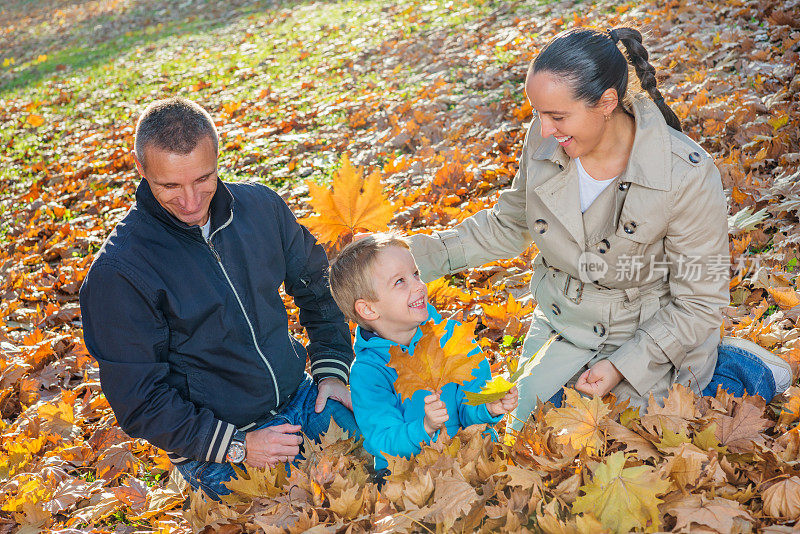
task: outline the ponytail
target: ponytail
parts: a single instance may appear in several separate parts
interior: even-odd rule
[[[633,66],[641,85],[658,107],[668,125],[678,131],[682,131],[680,120],[674,112],[666,103],[661,93],[657,87],[657,83],[655,75],[655,69],[648,61],[649,55],[642,43],[642,34],[633,28],[621,27],[609,30],[608,34],[614,43],[621,42],[626,49],[628,60]]]
[[[606,90],[613,87],[616,91],[620,102],[625,101],[628,83],[628,64],[633,66],[642,87],[656,104],[661,112],[667,124],[678,131],[682,131],[679,119],[667,104],[657,87],[654,68],[648,61],[649,54],[642,44],[642,34],[633,28],[619,27],[605,32],[583,28],[575,28],[562,32],[552,39],[532,62],[529,69],[530,75],[542,71],[555,73],[572,86],[574,97],[594,106]],[[627,59],[617,46],[617,42],[621,42],[626,50]]]

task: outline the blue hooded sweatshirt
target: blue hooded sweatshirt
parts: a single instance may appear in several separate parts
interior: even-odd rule
[[[388,464],[384,455],[408,457],[421,451],[421,443],[428,443],[438,435],[438,431],[432,436],[428,435],[423,426],[424,412],[424,398],[433,393],[425,390],[417,390],[411,398],[401,402],[400,395],[394,390],[394,383],[398,376],[396,371],[387,365],[390,359],[389,349],[393,346],[399,346],[407,351],[410,358],[423,332],[418,328],[409,346],[402,346],[358,327],[355,334],[354,352],[356,356],[350,372],[351,397],[356,420],[364,438],[364,448],[375,457],[374,465],[376,470],[386,468]],[[463,403],[465,396],[464,391],[477,392],[491,377],[490,366],[484,358],[472,374],[475,378],[460,386],[455,383],[448,383],[442,389],[440,399],[445,403],[450,419],[444,424],[450,437],[463,427],[482,423],[495,424],[501,420],[502,415],[494,417],[488,412],[486,405],[470,406]],[[448,319],[442,345],[449,339],[458,322]],[[430,319],[437,323],[443,319],[430,303],[428,309]],[[469,356],[480,353],[480,348],[476,346]]]

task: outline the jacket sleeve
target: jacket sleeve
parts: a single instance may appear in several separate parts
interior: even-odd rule
[[[306,329],[310,342],[307,348],[313,378],[317,381],[330,377],[338,378],[347,384],[349,379],[349,369],[353,359],[350,331],[343,314],[336,304],[330,291],[328,276],[328,260],[323,248],[306,228],[299,224],[290,209],[276,193],[271,192],[274,197],[286,262],[285,291],[293,297],[299,309],[299,319],[302,326]]]
[[[680,369],[689,351],[699,346],[719,331],[722,320],[721,310],[729,301],[729,277],[715,274],[712,265],[729,256],[726,202],[718,170],[709,156],[702,163],[685,174],[672,203],[665,241],[665,250],[669,266],[669,282],[671,302],[657,311],[651,318],[640,324],[634,336],[615,351],[608,358],[640,395],[644,395],[672,368]]]
[[[102,389],[122,429],[132,437],[143,438],[154,445],[171,453],[171,459],[176,463],[191,459],[223,463],[235,425],[216,419],[209,409],[201,409],[181,396],[169,383],[170,365],[167,360],[169,329],[157,303],[157,296],[141,278],[121,264],[108,260],[93,265],[80,290],[80,303],[85,343],[90,353],[98,362]]]
[[[493,425],[497,423],[502,419],[502,415],[492,416],[488,411],[486,404],[482,404],[475,406],[464,404],[466,398],[465,391],[478,392],[491,378],[491,370],[488,361],[483,356],[478,347],[470,357],[482,357],[480,365],[473,373],[474,379],[458,386],[456,396],[458,403],[458,409],[460,425],[464,427],[476,424],[486,423]]]
[[[475,267],[494,260],[514,257],[522,253],[533,241],[527,226],[526,213],[526,178],[528,153],[528,138],[538,122],[534,122],[528,132],[520,159],[517,173],[510,187],[501,193],[495,205],[491,208],[485,209],[469,217],[453,228],[429,235],[421,234],[410,236],[409,243],[423,280],[427,282],[434,280],[446,274],[454,273],[469,267]]]
[[[417,420],[408,421],[404,419],[399,399],[392,385],[383,373],[369,364],[361,364],[357,361],[353,366],[351,373],[351,395],[355,419],[364,437],[364,446],[369,453],[378,458],[385,458],[383,454],[408,457],[421,451],[421,443],[430,443],[432,437],[425,431],[423,423],[424,411]]]

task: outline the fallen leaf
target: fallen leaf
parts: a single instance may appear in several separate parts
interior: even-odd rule
[[[603,444],[603,419],[610,413],[610,409],[599,397],[595,396],[591,399],[582,396],[573,389],[564,387],[565,399],[565,406],[561,408],[556,408],[548,412],[545,418],[545,423],[556,430],[556,439],[562,443],[570,443],[576,450],[586,446],[597,450]]]
[[[800,477],[793,476],[779,481],[765,489],[762,495],[764,510],[767,515],[777,518],[796,519],[800,516]]]
[[[670,483],[661,479],[652,467],[644,465],[635,467],[625,468],[625,455],[621,452],[616,452],[608,457],[594,469],[591,483],[580,487],[584,495],[578,497],[572,507],[573,513],[581,513],[590,512],[597,517],[604,526],[616,533],[626,533],[635,528],[641,528],[648,532],[660,531],[658,504],[662,502],[658,497],[668,490]]]

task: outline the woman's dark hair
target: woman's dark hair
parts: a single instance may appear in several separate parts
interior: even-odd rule
[[[642,34],[633,28],[619,27],[605,32],[583,28],[575,28],[560,33],[551,40],[531,63],[528,73],[533,74],[544,71],[556,74],[572,86],[575,98],[586,102],[590,105],[596,104],[605,90],[613,88],[617,91],[619,102],[623,103],[627,91],[629,62],[634,68],[641,86],[658,106],[668,125],[677,130],[682,131],[679,119],[667,104],[657,87],[654,67],[648,62],[649,54],[642,44]],[[625,48],[627,59],[617,46],[617,42],[621,42]]]

